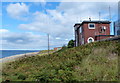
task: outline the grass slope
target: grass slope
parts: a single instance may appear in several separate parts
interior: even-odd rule
[[[67,49],[63,49],[48,56],[49,55],[43,56],[35,56],[29,57],[13,62],[3,65],[3,74],[2,72],[3,77],[2,78],[4,82],[4,80],[19,81],[44,81],[42,82],[49,81],[63,81],[61,82],[70,81],[118,81],[119,76],[118,73],[118,55],[120,48],[120,43],[115,41],[103,41],[101,42],[96,42],[88,44],[73,48]]]

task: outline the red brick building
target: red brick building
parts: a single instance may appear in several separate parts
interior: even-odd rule
[[[81,23],[77,23],[74,25],[75,33],[75,46],[77,46],[88,43],[101,40],[102,39],[104,39],[109,38],[114,36],[112,35],[110,35],[110,23],[112,22],[108,21],[84,21]]]

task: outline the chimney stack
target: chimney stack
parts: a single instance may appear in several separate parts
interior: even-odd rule
[[[91,21],[91,18],[88,19]]]

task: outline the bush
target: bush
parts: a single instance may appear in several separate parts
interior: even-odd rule
[[[68,44],[68,48],[73,48],[74,46],[74,40],[70,40]]]
[[[23,75],[19,75],[18,78],[18,79],[25,80],[26,78],[27,77]]]

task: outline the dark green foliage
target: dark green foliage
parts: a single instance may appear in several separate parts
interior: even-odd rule
[[[19,75],[18,78],[18,79],[25,80],[26,78],[27,77],[23,75]]]
[[[70,40],[68,43],[68,48],[73,48],[74,46],[74,40]]]
[[[42,83],[50,81],[53,82],[53,81],[58,82],[56,81],[65,82],[72,82],[70,83],[77,81],[75,82],[84,81],[118,81],[119,76],[118,73],[118,55],[119,51],[118,51],[120,44],[119,42],[115,41],[105,41],[101,42],[96,42],[88,44],[83,45],[78,47],[70,48],[69,49],[65,47],[64,50],[61,50],[52,54],[44,56],[34,56],[21,59],[17,61],[6,64],[3,68],[3,81],[8,79],[14,81],[20,80],[31,81],[39,81]]]

